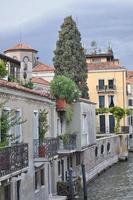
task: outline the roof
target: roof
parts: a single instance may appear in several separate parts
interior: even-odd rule
[[[20,67],[20,61],[19,61],[15,59],[10,57],[3,54],[0,54],[0,58],[5,61],[9,61],[13,63],[18,64]]]
[[[88,69],[88,71],[93,70],[103,70],[118,69],[124,69],[124,67],[123,67],[119,64],[117,62],[117,64],[113,62],[107,62],[103,63],[87,63]]]
[[[55,70],[55,68],[46,64],[40,62],[33,68],[33,72],[54,72]]]
[[[133,78],[133,71],[127,71],[127,77],[129,78]]]
[[[40,77],[32,77],[32,82],[35,83],[47,86],[49,85],[49,82],[44,79]]]
[[[132,84],[133,84],[133,71],[127,71],[127,83]]]
[[[17,83],[13,82],[15,83],[11,82],[9,82],[5,80],[1,79],[0,80],[0,86],[10,88],[8,89],[12,89],[28,93],[32,93],[31,94],[40,96],[45,97],[49,99],[51,99],[48,94],[44,93],[45,92],[41,93],[43,92],[36,91],[32,89],[27,88],[22,86]]]
[[[26,51],[24,50],[28,51],[30,51],[28,50],[36,52],[38,51],[34,49],[30,46],[26,44],[22,43],[19,43],[15,45],[10,48],[9,48],[3,52],[5,53],[9,51],[19,50]]]

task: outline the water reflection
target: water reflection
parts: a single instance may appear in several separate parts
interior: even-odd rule
[[[95,180],[92,182],[88,184],[88,200],[133,200],[133,153],[130,153],[129,156],[129,160],[126,162],[120,162],[117,164],[113,166],[106,171]]]

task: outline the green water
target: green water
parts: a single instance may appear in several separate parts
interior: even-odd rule
[[[94,181],[89,183],[88,186],[88,200],[133,200],[133,153],[131,153],[130,152],[128,161],[124,162],[120,162],[117,164],[108,169],[94,180]]]

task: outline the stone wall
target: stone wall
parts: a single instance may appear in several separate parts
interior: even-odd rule
[[[113,135],[113,136],[97,139],[96,145],[90,146],[87,150],[83,152],[83,157],[82,159],[85,165],[86,173],[86,177],[87,181],[91,180],[93,178],[97,175],[102,171],[112,165],[118,162],[118,160],[122,160],[127,159],[128,155],[128,147],[127,140],[128,136],[126,135]]]

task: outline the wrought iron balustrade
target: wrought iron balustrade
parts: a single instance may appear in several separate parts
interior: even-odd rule
[[[28,144],[24,143],[25,144],[17,144],[13,146],[0,148],[0,177],[2,177],[6,175],[10,174],[14,172],[16,172],[25,168],[28,167]]]
[[[106,86],[105,85],[101,87],[102,86],[97,85],[96,88],[97,92],[105,92],[106,88]]]
[[[46,138],[45,138],[43,143],[40,145],[39,140],[40,139],[35,139],[33,140],[34,150],[34,158],[43,157],[49,157],[57,155],[58,151],[59,141],[58,143],[58,138],[48,137]],[[44,156],[40,155],[39,149],[42,148],[43,148],[43,146],[45,151]]]
[[[116,85],[106,85],[106,92],[110,92],[111,91],[112,92],[116,90]]]

